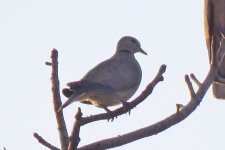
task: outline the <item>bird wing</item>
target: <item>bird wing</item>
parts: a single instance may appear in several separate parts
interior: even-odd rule
[[[116,91],[121,91],[129,89],[127,88],[132,88],[139,85],[141,80],[141,69],[138,63],[135,59],[133,54],[119,54],[115,56],[114,56],[107,60],[99,64],[87,73],[82,80],[87,81],[94,83],[99,83],[107,87],[111,87]]]
[[[213,24],[212,26],[213,20],[212,22],[213,14],[213,5],[211,1],[212,0],[205,0],[204,7],[204,24],[205,34],[206,40],[206,44],[208,51],[209,59],[210,63],[212,58],[211,53],[211,46],[212,36]]]
[[[114,89],[112,87],[98,83],[95,83],[84,80],[80,80],[82,81],[78,81],[67,83],[67,84],[70,88],[70,92],[69,92],[65,90],[67,92],[63,92],[66,94],[64,94],[65,96],[68,95],[68,96],[71,95],[71,92],[77,91],[81,93],[92,92],[112,92]]]
[[[119,54],[115,56],[115,55],[109,59],[99,64],[88,72],[80,81],[72,82],[71,82],[67,84],[69,87],[69,91],[68,89],[63,92],[65,96],[71,96],[71,94],[75,92],[78,93],[90,93],[94,92],[103,93],[111,93],[121,98],[122,99],[127,99],[134,94],[134,93],[137,89],[140,83],[141,79],[141,69],[138,63],[135,59],[133,54],[129,53],[122,53],[124,54]]]

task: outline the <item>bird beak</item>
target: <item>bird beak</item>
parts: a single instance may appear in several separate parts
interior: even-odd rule
[[[148,55],[147,54],[144,50],[140,48],[140,52],[144,54],[144,55]]]

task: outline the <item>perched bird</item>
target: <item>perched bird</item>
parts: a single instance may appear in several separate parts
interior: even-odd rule
[[[58,111],[60,111],[67,106],[72,103],[78,101],[82,103],[91,104],[109,111],[108,106],[112,106],[120,104],[126,104],[126,101],[135,93],[139,86],[141,81],[142,75],[142,71],[139,64],[134,56],[135,53],[140,52],[146,55],[148,54],[141,49],[140,42],[136,38],[129,36],[125,36],[120,39],[117,45],[115,54],[110,58],[102,62],[89,71],[81,80],[73,82],[68,83],[69,88],[65,88],[62,92],[63,92],[64,96],[68,98],[64,104],[60,107]]]
[[[221,31],[224,30],[225,24],[225,0],[204,0],[204,21],[205,33],[207,49],[208,49],[209,59],[210,63],[212,63],[212,56],[216,55],[217,52],[219,47],[221,38],[222,38]],[[213,91],[214,96],[219,99],[225,99],[225,59],[223,59],[220,66],[219,65],[219,70],[217,76],[212,85]],[[215,47],[211,48],[212,38],[214,36],[213,46]]]

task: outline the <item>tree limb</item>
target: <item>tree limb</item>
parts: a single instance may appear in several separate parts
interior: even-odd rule
[[[80,108],[78,108],[78,110],[75,116],[76,121],[75,121],[72,132],[71,133],[69,144],[68,150],[77,150],[77,147],[80,141],[79,132],[80,134],[80,126],[81,128],[80,124],[80,120],[82,116],[82,113]]]
[[[225,52],[225,40],[223,39],[222,38],[220,47],[216,56],[217,57],[214,56],[215,59],[210,67],[209,71],[205,79],[202,83],[198,85],[199,87],[196,93],[194,91],[192,85],[188,76],[186,74],[185,79],[185,80],[189,88],[190,93],[191,97],[189,103],[181,109],[170,116],[154,124],[140,129],[123,135],[112,138],[110,138],[95,142],[84,146],[79,148],[78,150],[89,150],[93,149],[100,150],[111,148],[123,145],[145,137],[155,135],[161,132],[182,121],[186,118],[195,110],[202,100],[208,89],[214,80],[218,71],[219,66],[218,63],[219,60],[219,65],[224,56]]]
[[[60,139],[61,147],[62,150],[67,150],[69,141],[68,138],[68,134],[64,118],[62,110],[61,112],[57,112],[57,111],[62,104],[61,100],[59,87],[58,70],[58,51],[55,49],[53,49],[51,54],[52,64],[51,62],[52,70],[52,78],[51,76],[52,86],[53,101],[54,109],[55,113],[58,127],[59,135]]]
[[[198,87],[202,84],[201,83],[192,72],[190,75],[191,79],[195,82]]]
[[[191,78],[195,81],[198,86],[198,90],[195,92],[189,77],[188,75],[185,76],[185,80],[188,86],[191,98],[189,102],[185,107],[181,104],[177,104],[177,111],[170,116],[154,124],[140,129],[123,135],[112,138],[106,139],[92,143],[82,147],[78,148],[78,150],[93,150],[91,149],[101,150],[115,147],[123,145],[145,137],[151,136],[159,133],[180,122],[186,118],[195,110],[202,100],[208,89],[216,77],[221,60],[223,60],[225,53],[225,39],[223,38],[220,45],[218,52],[213,56],[213,60],[208,73],[205,79],[201,84],[194,75],[195,74],[191,74]],[[62,111],[58,112],[58,108],[61,106],[61,102],[59,89],[58,70],[58,64],[57,57],[58,59],[58,54],[57,50],[53,49],[51,59],[52,57],[52,63],[45,63],[52,66],[52,84],[53,100],[54,108],[58,125],[59,132],[61,145],[61,150],[67,150],[69,145],[69,150],[76,150],[80,140],[79,136],[80,128],[83,125],[96,121],[105,119],[109,119],[109,117],[115,117],[129,111],[122,107],[114,110],[110,116],[108,113],[99,114],[91,116],[86,117],[82,117],[81,109],[79,108],[75,118],[76,118],[73,129],[69,140]],[[166,65],[162,65],[160,68],[158,73],[154,79],[139,96],[130,102],[129,103],[130,110],[146,99],[152,92],[154,88],[158,82],[163,81],[163,76],[162,76],[166,69]],[[53,150],[60,150],[50,144],[37,134],[35,133],[34,135],[40,143]]]
[[[33,134],[33,135],[39,142],[40,143],[42,144],[51,150],[61,150],[59,149],[58,148],[54,146],[49,143],[44,139],[36,133]]]
[[[62,104],[60,96],[59,86],[58,71],[58,51],[55,49],[53,49],[51,53],[51,62],[46,62],[45,64],[52,67],[51,82],[52,80],[52,90],[53,100],[54,110],[58,127],[59,135],[60,139],[61,147],[62,150],[66,150],[68,149],[68,145],[69,141],[68,134],[64,118],[63,113],[62,111],[58,112],[57,111]],[[34,133],[34,137],[38,139],[35,135],[39,135],[36,133]],[[39,141],[40,143],[40,140]]]
[[[111,112],[110,115],[107,113],[105,113],[83,117],[80,120],[80,125],[84,125],[95,121],[101,120],[108,119],[108,120],[113,117],[116,117],[130,111],[132,109],[145,100],[152,92],[154,88],[157,84],[159,82],[164,80],[163,76],[162,76],[163,74],[166,70],[166,65],[161,65],[160,69],[159,69],[158,73],[153,80],[139,96],[130,102],[129,103],[129,110],[122,107],[119,108]]]
[[[217,72],[218,68],[219,67],[213,66],[211,66],[210,70],[205,80],[197,91],[196,96],[191,97],[191,98],[190,102],[179,111],[161,121],[158,122],[154,124],[138,130],[119,136],[95,142],[77,149],[80,150],[89,150],[94,149],[98,150],[111,148],[123,145],[134,141],[139,139],[157,134],[180,122],[189,116],[197,107],[201,101],[212,82]]]

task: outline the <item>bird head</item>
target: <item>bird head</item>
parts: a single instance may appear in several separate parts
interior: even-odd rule
[[[130,52],[134,54],[134,53],[139,52],[143,53],[143,54],[147,55],[147,53],[143,50],[142,50],[140,42],[135,38],[130,36],[126,36],[122,37],[118,42],[117,47],[117,52],[119,51],[123,51],[125,50]]]

